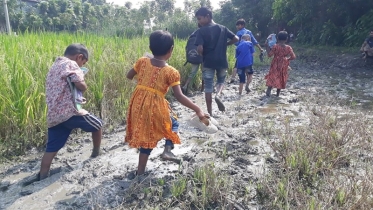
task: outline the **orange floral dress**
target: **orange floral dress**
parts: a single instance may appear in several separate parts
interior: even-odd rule
[[[168,91],[170,87],[180,84],[180,75],[177,70],[170,66],[166,66],[161,68],[153,66],[149,58],[144,57],[141,58],[135,63],[134,68],[137,74],[137,85],[131,97],[127,117],[127,124],[125,140],[129,145],[130,147],[139,148],[152,149],[156,147],[158,142],[163,138],[169,139],[175,144],[180,144],[180,139],[176,132],[172,132],[172,125],[170,115],[169,102],[165,99],[165,95]]]
[[[265,77],[267,86],[279,89],[285,89],[288,78],[288,68],[291,60],[295,59],[295,55],[292,48],[288,45],[282,46],[276,43],[268,54],[269,58],[270,57],[274,56],[273,60],[272,60],[269,72]]]

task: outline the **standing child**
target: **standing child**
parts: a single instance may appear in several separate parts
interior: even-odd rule
[[[253,70],[252,66],[253,64],[253,55],[255,52],[255,50],[249,34],[245,34],[242,36],[242,40],[237,47],[236,50],[237,72],[239,76],[240,80],[239,91],[239,95],[242,95],[243,86],[246,82],[246,86],[245,89],[248,93],[250,92],[249,85],[250,84],[252,80]],[[247,77],[247,84],[246,81],[246,75]]]
[[[290,46],[285,44],[287,40],[288,36],[287,31],[281,31],[278,35],[278,43],[270,50],[268,49],[269,52],[268,55],[270,57],[274,56],[273,60],[272,60],[269,73],[265,76],[266,82],[267,87],[266,96],[270,96],[272,88],[277,88],[277,92],[276,96],[279,97],[281,89],[285,89],[288,77],[288,72],[290,61],[295,59],[296,57],[293,50]]]
[[[46,99],[48,110],[47,114],[48,130],[48,139],[45,153],[42,159],[40,171],[38,175],[38,179],[41,180],[48,177],[51,164],[53,159],[57,153],[65,144],[72,130],[76,128],[80,128],[86,132],[91,132],[93,141],[93,149],[91,157],[95,157],[99,155],[102,135],[102,122],[100,119],[83,109],[78,110],[75,106],[75,103],[67,81],[68,76],[73,85],[80,91],[84,92],[87,88],[84,78],[84,72],[80,69],[88,60],[88,51],[84,45],[80,44],[72,44],[65,49],[64,57],[58,57],[48,72],[46,83]]]
[[[262,52],[264,51],[261,47],[259,43],[255,38],[251,31],[245,28],[246,22],[244,19],[240,19],[236,21],[236,26],[237,32],[236,34],[239,39],[240,42],[244,34],[248,34],[250,36],[251,42],[252,42],[254,46],[258,47],[261,53]],[[237,62],[236,60],[232,73],[230,83],[233,83],[235,79],[237,71]],[[238,43],[235,43],[236,46],[238,46]]]
[[[182,94],[180,86],[180,75],[178,71],[165,62],[171,57],[173,51],[174,43],[173,37],[169,32],[159,30],[152,33],[149,38],[150,44],[150,49],[155,57],[152,58],[144,57],[137,60],[133,68],[127,74],[127,78],[132,80],[137,75],[138,82],[135,90],[131,97],[128,111],[125,141],[133,148],[140,148],[139,161],[136,175],[140,175],[144,174],[148,158],[152,150],[162,138],[166,138],[165,150],[161,156],[163,160],[170,160],[174,161],[175,157],[171,150],[174,144],[180,144],[180,139],[176,132],[178,124],[175,118],[170,116],[169,104],[164,95],[168,92],[169,87],[172,87],[175,97],[180,103],[196,112],[197,116],[208,126],[207,117],[199,107]]]

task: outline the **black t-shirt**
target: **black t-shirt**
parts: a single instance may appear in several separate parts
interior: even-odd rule
[[[236,35],[224,26],[217,24],[211,24],[202,27],[198,30],[195,45],[203,45],[203,67],[209,68],[218,69],[228,68],[228,64],[226,52],[227,50],[227,40],[235,38],[233,37]]]

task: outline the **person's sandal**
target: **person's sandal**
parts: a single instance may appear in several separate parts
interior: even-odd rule
[[[221,100],[217,95],[215,98],[215,102],[217,103],[219,111],[220,111],[224,112],[225,111],[225,107]]]

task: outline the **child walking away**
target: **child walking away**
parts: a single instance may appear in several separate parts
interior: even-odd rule
[[[252,42],[254,46],[258,47],[258,48],[263,56],[263,51],[264,51],[261,47],[259,43],[255,38],[251,31],[245,28],[246,21],[244,19],[240,19],[236,21],[236,26],[237,32],[236,34],[239,39],[240,42],[241,40],[243,35],[246,34],[250,35],[251,42]],[[234,68],[233,67],[231,78],[229,83],[233,83],[235,80],[236,75],[237,71],[237,60],[236,60]],[[237,46],[238,46],[239,42],[238,42],[234,44]]]
[[[286,31],[281,31],[278,35],[278,43],[273,46],[271,50],[267,49],[269,58],[270,57],[274,56],[271,64],[269,73],[265,76],[267,88],[266,95],[269,98],[271,93],[272,88],[277,88],[277,92],[276,96],[279,97],[281,89],[285,89],[288,77],[288,72],[290,61],[296,58],[292,48],[288,45],[285,44],[287,40],[288,35]]]
[[[100,152],[100,147],[102,135],[102,120],[82,109],[78,110],[75,105],[75,101],[73,101],[73,92],[71,92],[67,79],[68,77],[70,80],[72,85],[79,91],[84,92],[87,88],[84,78],[84,72],[80,69],[88,60],[88,51],[84,45],[80,44],[72,44],[65,49],[64,57],[58,57],[48,72],[46,83],[46,99],[48,110],[47,114],[48,130],[48,139],[45,153],[42,159],[40,171],[38,175],[38,181],[48,177],[51,164],[53,159],[57,153],[65,144],[72,130],[76,128],[80,128],[86,132],[91,132],[93,141],[93,149],[91,157],[97,157]]]
[[[253,70],[252,66],[253,64],[253,55],[255,52],[255,50],[249,34],[245,34],[242,36],[242,40],[237,47],[236,50],[237,72],[239,76],[240,80],[239,91],[239,95],[242,95],[243,86],[246,82],[246,86],[245,89],[248,93],[250,92],[249,85],[252,80]],[[247,84],[246,81],[246,75],[247,77]]]
[[[131,97],[128,111],[125,141],[131,147],[140,149],[139,160],[136,175],[139,176],[144,174],[148,158],[152,150],[162,138],[166,138],[166,143],[164,151],[160,157],[164,160],[179,161],[171,151],[174,144],[180,144],[179,136],[176,132],[178,128],[178,123],[175,117],[170,116],[169,102],[165,99],[165,95],[168,91],[169,87],[172,87],[175,97],[180,103],[196,112],[200,120],[207,125],[209,124],[208,116],[203,113],[200,107],[199,107],[182,94],[180,86],[180,75],[178,71],[171,66],[169,66],[166,62],[172,55],[174,44],[174,40],[170,32],[158,30],[153,32],[150,36],[150,49],[153,54],[154,58],[145,57],[138,59],[133,68],[127,74],[127,78],[131,80],[137,75],[137,85]]]
[[[212,116],[212,95],[214,88],[214,76],[216,73],[217,79],[215,102],[216,102],[220,111],[225,111],[225,107],[220,98],[224,86],[228,65],[227,56],[226,54],[228,45],[232,45],[238,41],[238,37],[232,32],[224,26],[215,23],[212,18],[212,11],[206,7],[202,7],[196,11],[195,16],[202,27],[198,31],[195,45],[198,46],[197,50],[203,57],[203,69],[202,73],[204,82],[205,99],[208,112]]]

